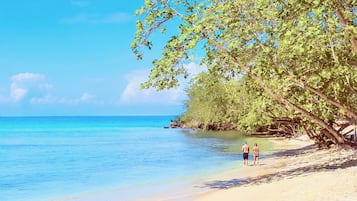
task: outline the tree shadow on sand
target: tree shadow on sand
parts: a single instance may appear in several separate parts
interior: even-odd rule
[[[320,164],[308,165],[292,169],[264,175],[251,178],[243,178],[227,180],[220,180],[209,182],[204,184],[203,188],[219,189],[228,189],[233,187],[253,185],[258,184],[269,183],[273,181],[276,181],[287,178],[291,178],[302,175],[306,175],[310,173],[328,171],[332,171],[338,169],[344,169],[350,167],[357,166],[357,157],[351,158],[351,155],[350,155],[330,160],[329,162],[324,164]],[[307,151],[315,149],[314,145],[292,150],[284,151],[277,153],[272,154],[272,156],[279,157],[295,156],[297,155],[306,153]]]
[[[316,150],[316,145],[312,145],[314,144],[306,146],[300,148],[284,150],[285,151],[281,151],[267,155],[267,157],[283,157],[292,156],[301,155],[307,152],[312,152],[310,151]]]

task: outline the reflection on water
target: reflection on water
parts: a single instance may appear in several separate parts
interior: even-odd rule
[[[206,146],[217,151],[227,153],[236,154],[241,153],[241,147],[246,141],[250,147],[253,147],[254,143],[257,143],[263,156],[265,152],[271,152],[273,144],[267,138],[263,137],[257,137],[245,135],[243,132],[235,131],[207,131],[187,129],[188,130],[182,130],[183,133],[190,138],[198,139],[200,140],[193,140],[187,143],[196,143],[202,146]]]

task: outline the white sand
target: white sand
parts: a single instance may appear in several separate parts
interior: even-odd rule
[[[311,141],[304,139],[295,139],[293,140],[281,140],[276,143],[281,146],[281,151],[273,157],[262,161],[262,165],[258,167],[252,166],[244,168],[244,174],[234,174],[206,182],[204,185],[209,186],[212,190],[196,196],[193,200],[202,201],[217,201],[222,200],[226,201],[235,200],[290,201],[316,201],[320,200],[329,201],[357,201],[357,150],[343,150],[335,148],[328,150],[319,150],[313,145]]]

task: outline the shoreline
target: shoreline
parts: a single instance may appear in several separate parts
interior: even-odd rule
[[[271,149],[260,160],[260,166],[252,166],[253,161],[250,154],[249,166],[244,167],[241,160],[234,162],[225,170],[213,173],[207,172],[192,177],[188,176],[180,180],[167,181],[166,183],[153,183],[150,185],[137,186],[131,190],[128,196],[124,195],[120,189],[113,188],[100,191],[54,199],[54,200],[71,201],[125,200],[146,201],[156,200],[163,201],[184,201],[188,200],[201,201],[233,200],[256,199],[271,201],[288,200],[305,201],[324,200],[328,201],[337,200],[349,201],[357,196],[357,150],[344,150],[336,148],[326,149],[319,150],[305,135],[299,138],[287,139],[278,137],[266,138],[272,145]]]
[[[237,159],[223,163],[216,163],[216,167],[212,166],[210,167],[200,166],[201,169],[194,174],[178,178],[174,178],[167,180],[147,183],[142,181],[141,183],[131,187],[115,187],[115,186],[87,191],[78,192],[73,194],[68,194],[61,196],[52,197],[50,200],[63,201],[87,201],[108,200],[106,201],[117,200],[161,200],[173,201],[180,200],[192,200],[196,196],[207,192],[211,190],[209,186],[203,186],[204,183],[218,178],[225,177],[224,175],[229,175],[240,171],[243,167],[243,163],[241,159],[241,154],[234,154]],[[275,146],[268,140],[270,139],[264,137],[260,142],[262,147],[263,147],[270,151],[262,151],[262,157],[270,155]],[[240,145],[233,144],[235,145],[231,147],[228,147],[227,152],[235,152],[240,149]],[[256,141],[259,139],[253,138],[247,141]]]
[[[241,199],[239,200],[253,199],[269,201],[290,200],[328,200],[354,200],[357,196],[357,150],[346,150],[335,148],[319,150],[311,141],[303,137],[295,139],[272,139],[276,146],[278,146],[271,156],[263,160],[261,166],[252,166],[244,167],[241,173],[229,173],[224,177],[219,177],[203,184],[209,186],[210,190],[204,193],[193,196],[191,200],[200,201],[208,201],[223,200],[227,201]]]

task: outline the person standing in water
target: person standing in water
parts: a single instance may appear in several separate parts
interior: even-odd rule
[[[259,165],[259,148],[256,142],[253,147],[253,153],[254,165]]]
[[[243,157],[244,161],[244,165],[247,165],[248,167],[248,163],[249,149],[249,145],[248,147],[247,143],[246,141],[242,147]]]

